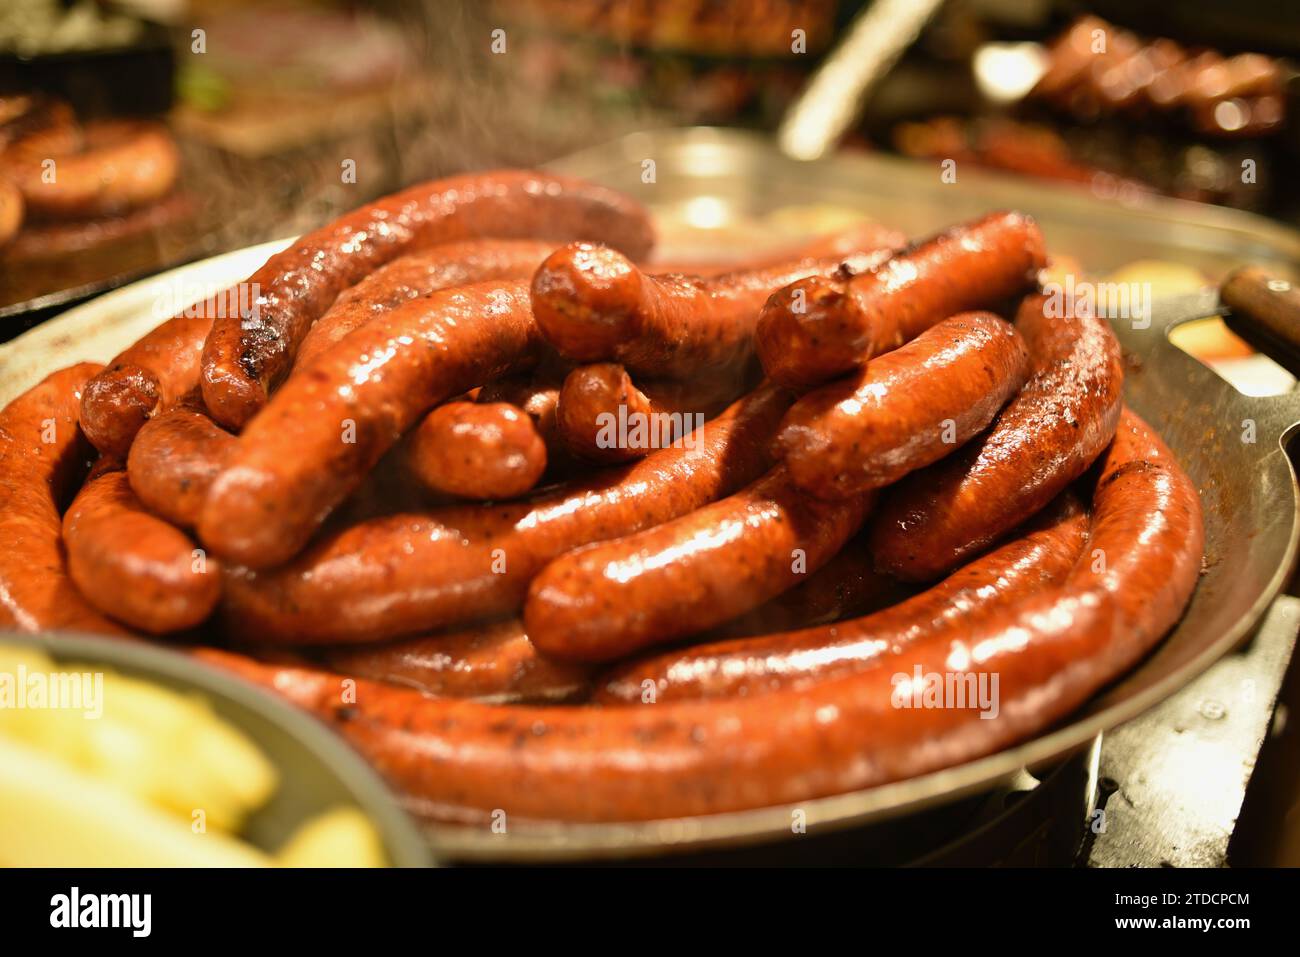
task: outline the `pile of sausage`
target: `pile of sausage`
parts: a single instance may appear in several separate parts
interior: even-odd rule
[[[1260,136],[1275,132],[1285,123],[1287,70],[1279,60],[1261,54],[1245,53],[1227,57],[1212,49],[1190,50],[1167,38],[1147,40],[1088,14],[1075,21],[1048,49],[1046,69],[1030,96],[1050,103],[1085,121],[1116,113],[1144,119],[1153,115],[1182,116],[1200,133],[1216,136]]]
[[[160,124],[139,120],[103,120],[81,123],[65,102],[38,95],[0,96],[0,261],[11,265],[70,256],[153,230],[175,218],[185,200],[173,192],[180,171],[180,155],[170,133]]]
[[[1047,256],[1038,226],[1020,213],[996,213],[909,246],[887,229],[866,226],[735,272],[667,273],[640,266],[654,242],[650,219],[634,202],[597,186],[553,175],[505,170],[435,181],[379,201],[302,238],[251,276],[255,296],[243,310],[194,309],[165,322],[103,367],[85,363],[55,373],[0,412],[0,619],[6,627],[162,636],[283,695],[336,728],[424,813],[446,819],[632,820],[714,813],[814,798],[919,774],[993,752],[1061,718],[1142,657],[1178,619],[1196,583],[1204,543],[1198,493],[1157,435],[1122,405],[1120,349],[1104,319],[1049,317],[1034,284]],[[898,708],[900,677],[998,675],[997,717],[964,707]],[[603,433],[599,422],[637,413],[678,423],[659,443]]]

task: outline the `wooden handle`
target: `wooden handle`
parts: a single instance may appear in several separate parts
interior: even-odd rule
[[[1290,368],[1300,367],[1300,284],[1271,274],[1257,266],[1244,266],[1230,273],[1221,283],[1220,294],[1223,303],[1232,310],[1228,321],[1232,328],[1261,349]]]

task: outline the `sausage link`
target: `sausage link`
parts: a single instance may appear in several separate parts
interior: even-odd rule
[[[215,424],[194,402],[188,402],[149,420],[140,430],[131,446],[127,461],[127,472],[131,488],[147,509],[179,527],[193,528],[211,484],[234,450],[235,438]]]
[[[159,410],[168,408],[197,386],[202,349],[217,311],[214,301],[166,320],[114,358],[84,389],[79,419],[88,439],[104,455],[124,460],[141,426]]]
[[[432,491],[477,500],[503,500],[517,497],[532,489],[545,471],[547,463],[546,447],[530,416],[516,407],[506,403],[451,402],[435,409],[409,434],[403,451],[407,471],[424,487]]]
[[[992,428],[941,462],[913,474],[887,492],[874,520],[871,539],[880,569],[906,580],[934,579],[979,552],[1047,504],[1091,465],[1113,438],[1122,403],[1123,366],[1118,344],[1105,319],[1086,317],[1064,319],[1045,316],[1045,298],[1034,294],[1021,306],[1016,325],[1029,345],[1033,374],[995,420]]]
[[[398,258],[362,278],[356,285],[343,290],[330,308],[307,331],[297,352],[293,370],[305,368],[313,359],[369,320],[407,301],[447,288],[491,280],[527,278],[555,247],[554,243],[535,240],[470,239],[443,244]]]
[[[708,277],[666,274],[653,276],[644,273],[617,250],[581,241],[558,249],[538,269],[532,284],[533,307],[541,332],[560,354],[579,362],[618,361],[634,374],[685,378],[698,373],[709,374],[742,364],[752,355],[754,328],[761,306],[774,291],[801,277],[840,275],[841,259],[808,260]]]
[[[330,669],[343,674],[412,688],[428,696],[465,698],[502,703],[555,702],[574,699],[588,688],[590,672],[586,665],[549,659],[539,654],[516,618],[455,632],[436,634],[373,646],[332,648],[323,651],[323,660]]]
[[[181,531],[147,512],[131,490],[126,472],[112,459],[100,459],[64,517],[63,536],[71,578],[88,600],[105,614],[132,627],[154,635],[184,630],[200,624],[211,614],[221,594],[221,571],[219,565],[196,550],[194,542]]]
[[[114,634],[125,633],[121,627],[103,617],[84,600],[67,574],[61,539],[60,509],[84,475],[92,451],[76,423],[82,388],[102,367],[95,363],[81,363],[56,372],[0,410],[0,543],[0,630],[35,632],[54,629]]]
[[[21,193],[5,180],[0,180],[0,248],[7,246],[19,232],[22,226],[24,217],[24,206]]]
[[[284,378],[310,325],[326,311],[341,291],[396,257],[437,243],[474,237],[604,240],[638,259],[652,246],[653,232],[644,209],[610,190],[570,178],[530,171],[497,171],[455,177],[415,186],[359,209],[299,239],[292,247],[272,257],[248,281],[260,291],[250,315],[216,319],[204,350],[201,374],[204,401],[216,421],[234,430],[242,427],[266,402],[269,394]]]
[[[257,569],[279,565],[298,553],[331,510],[354,490],[382,455],[433,406],[497,376],[535,361],[540,344],[529,307],[527,281],[486,282],[444,291],[403,304],[351,333],[291,380],[244,431],[226,468],[216,477],[200,515],[198,529],[201,540],[217,554]]]
[[[34,217],[86,219],[116,214],[156,202],[172,190],[180,171],[180,155],[170,134],[161,124],[137,121],[111,120],[86,124],[79,152],[50,153],[43,144],[23,143],[9,150],[6,173],[23,194],[26,207]]]
[[[11,270],[36,264],[49,268],[65,258],[87,254],[119,255],[124,244],[152,243],[155,249],[169,240],[160,234],[177,227],[194,213],[197,204],[193,197],[181,192],[175,192],[162,200],[125,213],[84,220],[59,220],[25,224],[20,233],[0,251],[0,262]]]
[[[860,528],[871,505],[871,496],[857,496],[834,504],[810,498],[793,485],[784,469],[778,468],[740,492],[689,514],[635,534],[578,549],[553,561],[532,580],[524,610],[525,629],[543,654],[571,660],[609,661],[650,645],[694,634],[754,608],[798,583],[802,575],[820,568]]]
[[[561,439],[572,454],[589,462],[605,464],[633,461],[684,436],[736,398],[745,384],[745,376],[734,376],[734,383],[713,379],[699,386],[675,382],[645,383],[649,394],[636,386],[624,367],[616,363],[597,363],[578,367],[566,377],[558,395],[556,425]]]
[[[627,821],[719,813],[807,800],[869,787],[970,761],[1024,739],[1070,713],[1149,651],[1178,619],[1197,582],[1204,542],[1198,493],[1161,442],[1135,415],[1127,414],[1106,457],[1093,499],[1090,548],[1107,556],[1104,572],[1094,560],[1079,562],[1063,584],[971,624],[967,632],[914,642],[904,653],[803,691],[783,691],[754,698],[619,708],[501,706],[424,698],[416,693],[361,681],[345,701],[336,681],[296,669],[267,667],[214,651],[203,656],[275,691],[334,726],[399,790],[421,803],[424,812],[450,819],[487,821],[496,808],[518,820]],[[964,678],[999,675],[998,712],[969,707],[905,708],[908,680],[916,674]]]
[[[914,587],[904,585],[876,570],[864,536],[860,534],[853,538],[819,569],[806,575],[801,583],[749,612],[737,616],[695,637],[712,642],[747,638],[830,623],[842,619],[860,616],[894,605],[915,593]]]
[[[236,567],[227,577],[225,610],[232,630],[250,639],[278,643],[323,643],[375,641],[518,612],[531,579],[547,562],[572,548],[638,531],[691,512],[749,483],[771,466],[765,445],[791,400],[783,390],[763,388],[738,402],[691,437],[624,468],[606,470],[523,500],[492,505],[463,505],[387,517],[324,535],[306,552],[284,567],[262,572]]]
[[[891,484],[904,475],[939,460],[984,429],[1026,378],[1029,358],[1022,338],[1013,327],[990,313],[964,313],[941,322],[901,348],[875,359],[863,372],[808,393],[787,414],[775,442],[796,484],[823,498],[846,497]]]
[[[620,666],[603,679],[596,701],[625,704],[756,695],[782,689],[803,690],[820,680],[859,669],[885,655],[896,654],[919,639],[942,632],[952,634],[984,614],[1010,606],[1065,579],[1085,546],[1088,532],[1087,513],[1073,495],[1065,493],[1055,507],[1035,518],[1022,536],[973,561],[932,588],[898,604],[855,619],[778,634],[700,645]]]
[[[904,344],[946,317],[962,312],[993,307],[1027,289],[1046,262],[1044,239],[1035,221],[1020,213],[1002,212],[948,230],[890,258],[877,268],[843,281],[814,275],[778,291],[764,307],[756,329],[756,348],[765,372],[775,382],[796,389],[808,388],[854,370],[873,357]]]

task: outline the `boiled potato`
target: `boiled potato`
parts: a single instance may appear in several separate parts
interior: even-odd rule
[[[319,815],[299,827],[276,855],[276,863],[284,867],[382,867],[386,864],[380,837],[366,815],[354,808],[337,808]]]
[[[28,745],[0,736],[0,853],[0,863],[6,866],[81,867],[258,867],[272,864],[267,856],[245,842],[210,829],[205,833],[194,833],[187,824],[124,791]]]

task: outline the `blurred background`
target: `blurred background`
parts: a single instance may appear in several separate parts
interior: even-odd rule
[[[744,128],[802,160],[841,150],[900,155],[924,164],[978,166],[1122,205],[1158,195],[1259,213],[1288,226],[1300,225],[1300,190],[1289,173],[1299,155],[1296,66],[1300,59],[1300,6],[1261,0],[1188,0],[1181,2],[1034,0],[465,0],[4,0],[0,5],[0,341],[83,299],[170,266],[305,230],[403,185],[463,170],[545,163],[640,130],[702,125]],[[89,163],[147,135],[160,164],[154,193],[129,210],[24,210],[4,189],[39,171],[39,156],[75,154]],[[1235,840],[1238,863],[1300,863],[1300,736],[1281,721],[1265,749],[1269,773],[1257,775]],[[1242,362],[1259,393],[1292,389],[1294,381],[1213,320],[1187,331],[1184,347],[1223,370]],[[1143,278],[1173,288],[1195,287],[1216,271],[1168,262],[1142,264]],[[1300,683],[1294,670],[1283,700],[1300,705]],[[799,224],[805,234],[835,227],[833,217]]]
[[[104,122],[141,117],[165,121],[182,156],[174,190],[152,208],[98,222],[44,222],[37,210],[0,255],[0,311],[68,303],[71,293],[145,270],[300,231],[403,184],[468,168],[537,164],[637,129],[703,124],[735,126],[776,134],[787,152],[814,154],[835,148],[893,152],[937,162],[948,159],[1091,189],[1106,200],[1150,192],[1251,209],[1291,222],[1300,219],[1300,199],[1291,178],[1277,175],[1296,153],[1291,54],[1300,52],[1300,15],[1258,0],[1180,3],[987,0],[863,0],[487,0],[7,0],[0,10],[0,147],[36,126],[75,121],[92,141]],[[851,81],[831,85],[848,104],[808,104],[798,123],[790,112],[810,78],[838,47]]]

